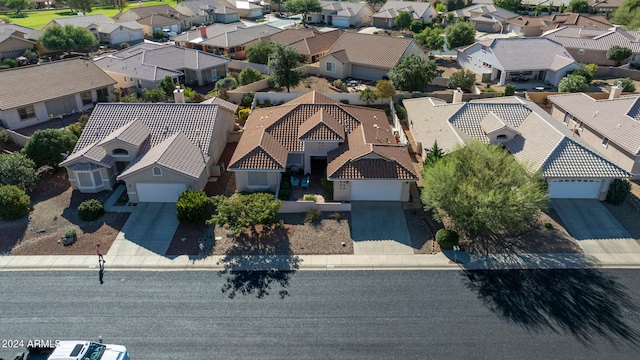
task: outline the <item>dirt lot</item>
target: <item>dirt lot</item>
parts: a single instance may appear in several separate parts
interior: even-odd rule
[[[72,191],[65,169],[59,169],[53,172],[41,176],[34,190],[30,193],[32,209],[27,218],[10,221],[0,220],[0,230],[3,234],[0,238],[0,253],[15,255],[90,255],[95,254],[95,245],[99,242],[106,253],[126,220],[128,214],[107,213],[98,220],[91,222],[79,220],[77,213],[77,207],[84,200],[95,198],[104,202],[110,193],[106,191],[96,194],[82,194],[77,191]],[[77,241],[68,247],[57,242],[67,229],[77,229]]]

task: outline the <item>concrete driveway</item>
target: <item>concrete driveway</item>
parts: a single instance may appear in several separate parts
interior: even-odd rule
[[[176,210],[175,203],[139,203],[131,214],[106,255],[108,260],[108,256],[114,255],[135,256],[157,254],[164,256],[172,240],[174,234],[179,224],[176,215]]]
[[[354,241],[354,255],[403,255],[414,254],[401,202],[352,202],[351,219],[351,235]]]
[[[596,200],[580,199],[553,199],[551,205],[556,211],[562,220],[568,232],[575,238],[586,253],[640,253],[640,247],[637,243],[608,210],[606,207]]]

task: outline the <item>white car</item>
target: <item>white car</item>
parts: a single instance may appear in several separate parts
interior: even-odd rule
[[[50,360],[130,360],[129,354],[125,347],[120,345],[104,344],[87,341],[59,341],[48,357],[45,359]]]

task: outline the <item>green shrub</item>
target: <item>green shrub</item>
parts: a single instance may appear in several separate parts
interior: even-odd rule
[[[407,114],[406,110],[403,106],[399,105],[395,105],[394,107],[396,112],[396,114],[399,120],[404,120],[407,118]]]
[[[280,189],[282,190],[286,190],[291,189],[291,183],[289,181],[285,180],[283,180],[280,185]]]
[[[446,229],[443,228],[437,231],[435,238],[437,243],[439,244],[442,249],[451,250],[454,246],[458,245],[459,237],[458,233],[452,230]]]
[[[4,65],[0,65],[0,70],[7,69],[11,68],[11,67],[10,65],[6,65],[2,64]]]
[[[288,189],[281,188],[278,195],[278,199],[281,200],[285,200],[285,201],[290,199],[290,194],[291,190],[289,189]]]
[[[349,100],[345,99],[341,99],[343,100],[340,100],[340,102],[346,105],[349,105]]]
[[[68,126],[67,129],[77,137],[79,138],[81,134],[83,129],[79,122],[77,122]]]
[[[311,223],[315,222],[319,219],[321,215],[321,211],[317,209],[311,209],[307,211],[304,222],[307,223]]]
[[[506,84],[505,87],[504,95],[507,96],[514,96],[515,94],[516,87],[512,84]]]
[[[246,108],[250,108],[254,99],[256,93],[250,92],[243,95],[242,99],[240,103],[240,106],[242,106]]]
[[[177,213],[177,217],[180,222],[197,225],[199,224],[203,224],[207,218],[210,201],[205,192],[189,189],[181,194],[176,205]]]
[[[631,184],[629,181],[620,179],[614,179],[611,183],[607,194],[606,201],[614,205],[620,205],[626,200],[630,193],[631,189]]]
[[[385,113],[387,116],[391,116],[391,110],[389,109],[385,109]]]
[[[337,221],[341,220],[341,214],[339,212],[335,212],[330,215],[330,216],[332,219]]]
[[[93,199],[89,199],[91,200],[86,200],[81,203],[78,208],[78,214],[81,220],[88,221],[92,221],[97,219],[101,217],[105,212],[103,204],[99,200]]]
[[[16,60],[11,58],[6,58],[2,60],[2,64],[4,65],[8,65],[13,68],[13,67],[17,67],[18,65]]]
[[[634,92],[636,91],[635,86],[635,84],[633,80],[629,78],[623,78],[620,82],[621,87],[622,85],[623,91],[624,92]]]
[[[8,144],[10,140],[10,138],[6,130],[0,130],[0,144]]]
[[[250,108],[245,108],[238,111],[238,121],[241,126],[245,126],[244,125],[250,114],[251,110]]]
[[[76,230],[74,229],[70,229],[66,231],[65,230],[64,236],[69,238],[71,237],[75,237],[76,235]]]
[[[124,42],[120,44],[120,48],[123,49],[125,49],[129,47],[130,45],[128,43]]]
[[[261,104],[264,106],[271,106],[271,100],[268,99],[264,99],[266,100]]]
[[[12,185],[0,186],[0,218],[8,220],[12,220],[21,218],[25,216],[29,213],[30,197],[22,190],[16,186]]]
[[[545,222],[544,224],[545,228],[551,229],[553,227],[551,223],[549,222]]]
[[[317,199],[316,195],[310,194],[305,194],[303,197],[303,201],[311,201],[316,202],[317,200]]]

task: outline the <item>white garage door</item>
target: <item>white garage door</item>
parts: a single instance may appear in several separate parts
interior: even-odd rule
[[[186,189],[186,184],[174,183],[176,184],[167,184],[145,183],[137,183],[136,186],[138,198],[138,202],[177,202],[179,197]]]
[[[336,27],[347,28],[350,26],[348,19],[342,18],[333,18],[332,21],[332,25]]]
[[[252,9],[254,10],[250,10],[250,17],[254,18],[259,17],[263,15],[262,10],[263,9]]]
[[[351,200],[354,201],[358,200],[365,201],[400,201],[402,193],[402,182],[398,181],[374,180],[368,180],[364,181],[352,181],[351,188]]]
[[[564,179],[552,180],[549,184],[549,198],[566,198],[589,199],[597,199],[599,195],[599,192],[602,180]]]
[[[388,73],[388,69],[381,69],[372,67],[357,65],[352,65],[351,70],[351,76],[355,78],[369,80],[380,80]]]

